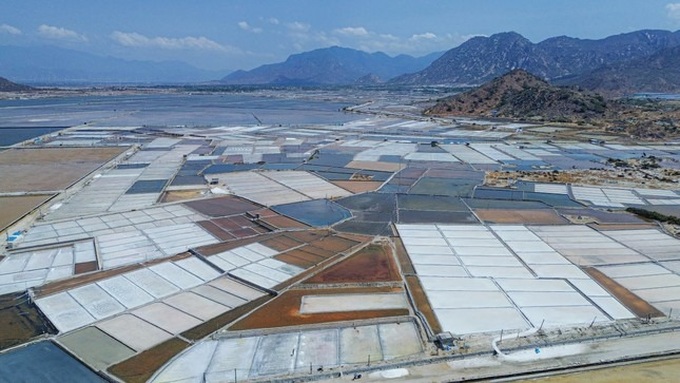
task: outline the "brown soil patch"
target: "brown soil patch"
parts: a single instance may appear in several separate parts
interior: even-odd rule
[[[29,196],[12,196],[0,197],[0,231],[4,230],[13,223],[40,206],[54,196],[52,195],[33,195]]]
[[[56,334],[57,332],[41,314],[36,306],[28,302],[28,297],[22,293],[8,294],[0,296],[0,351],[26,342],[43,334]]]
[[[308,226],[302,223],[290,218],[280,215],[275,216],[271,217],[260,218],[260,221],[262,221],[266,224],[271,226],[277,229],[298,229],[307,228]]]
[[[533,224],[568,224],[567,220],[560,216],[555,211],[548,209],[475,209],[474,211],[481,220],[494,223],[510,223]]]
[[[400,265],[401,271],[404,274],[415,274],[415,270],[412,264],[405,248],[402,241],[399,237],[393,237],[392,239],[395,244],[396,251],[396,255]]]
[[[202,197],[204,190],[178,190],[176,191],[165,191],[162,195],[160,201],[164,203],[176,202],[190,200]]]
[[[307,295],[339,294],[358,293],[403,292],[400,288],[347,288],[345,289],[325,289],[317,290],[313,289],[295,290],[290,290],[277,297],[245,318],[239,321],[228,329],[232,331],[265,328],[269,328],[323,323],[376,318],[381,317],[403,316],[409,314],[407,309],[378,310],[312,314],[303,314],[299,312],[302,296]]]
[[[355,242],[362,243],[371,241],[374,237],[369,235],[353,233],[349,233],[344,232],[335,234],[339,237],[347,239]]]
[[[279,235],[279,236],[266,240],[260,242],[261,244],[274,249],[281,252],[286,251],[294,247],[302,245],[302,243],[290,238],[283,235]]]
[[[615,297],[626,307],[637,316],[641,318],[651,315],[653,317],[662,317],[666,315],[638,296],[618,283],[607,276],[603,273],[596,269],[591,267],[586,267],[582,269],[593,278],[609,292]]]
[[[98,269],[98,265],[96,261],[90,261],[92,262],[87,262],[79,263],[75,264],[75,269],[74,267],[75,274],[82,274],[90,272],[95,271]]]
[[[50,148],[28,149],[11,149],[0,152],[0,192],[40,191],[63,190],[125,151],[127,147],[103,147],[99,148]]]
[[[345,166],[346,168],[367,170],[371,170],[392,172],[396,172],[406,167],[405,164],[394,163],[390,162],[370,161],[352,161]]]
[[[415,302],[417,308],[423,315],[428,322],[430,327],[435,334],[442,332],[442,328],[432,308],[421,284],[416,276],[405,276],[409,291]]]
[[[397,281],[401,280],[399,273],[388,246],[371,244],[365,247],[347,259],[342,261],[307,280],[305,283],[337,283],[370,282]]]
[[[337,236],[333,235],[333,236],[324,237],[319,239],[315,241],[309,242],[311,246],[329,251],[334,254],[346,251],[355,246],[359,244],[358,242]]]
[[[221,240],[224,241],[232,240],[238,238],[244,238],[271,231],[270,230],[251,220],[243,214],[229,217],[213,219],[208,221],[202,221],[196,222],[203,228]]]
[[[210,233],[222,241],[232,240],[236,238],[235,236],[224,230],[212,222],[210,221],[200,221],[196,223]]]
[[[274,258],[283,262],[289,263],[302,268],[309,268],[323,261],[325,258],[307,252],[302,249],[295,249],[283,253],[276,256]]]
[[[304,268],[308,268],[318,264],[340,253],[342,253],[361,243],[361,242],[335,235],[331,235],[325,231],[307,231],[303,232],[292,232],[284,234],[281,239],[286,238],[294,242],[308,244],[279,254],[275,258],[284,262],[289,263]]]
[[[383,183],[376,181],[334,181],[330,183],[332,183],[339,187],[340,187],[353,193],[360,193],[374,191],[381,187]]]
[[[331,236],[331,232],[327,230],[309,230],[307,231],[303,231],[286,233],[286,237],[287,236],[299,242],[304,243],[309,243],[318,240],[330,237]]]
[[[124,361],[109,367],[108,371],[128,383],[142,383],[147,381],[153,374],[173,357],[183,350],[189,347],[189,343],[177,338],[173,338],[169,340]]]

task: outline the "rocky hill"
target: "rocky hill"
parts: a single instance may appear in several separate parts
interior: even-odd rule
[[[436,105],[424,112],[429,115],[470,115],[558,121],[583,121],[604,116],[607,104],[603,97],[595,94],[588,94],[569,88],[562,88],[551,85],[542,79],[523,70],[516,69],[475,89],[438,101]]]
[[[225,84],[240,85],[256,85],[260,84],[274,85],[331,85],[350,84],[372,78],[372,81],[387,80],[402,74],[420,70],[426,67],[442,53],[437,53],[418,58],[405,55],[391,57],[381,52],[371,53],[335,46],[292,55],[284,62],[261,66],[249,71],[237,71],[223,78],[220,82]]]
[[[25,85],[18,84],[8,80],[8,79],[1,77],[0,78],[0,92],[24,92],[33,90],[34,89],[30,87]]]
[[[390,81],[395,84],[416,85],[476,85],[481,84],[514,69],[523,69],[545,79],[549,79],[578,74],[593,70],[599,67],[637,59],[654,54],[664,49],[680,45],[680,31],[644,30],[613,36],[598,40],[578,39],[564,36],[551,38],[535,44],[515,32],[500,33],[487,37],[476,37],[448,51],[422,71],[397,77]]]
[[[605,94],[612,97],[627,95],[642,92],[655,92],[676,93],[680,92],[680,47],[673,47],[664,49],[652,55],[638,59],[604,66],[594,70],[579,75],[556,79],[554,83],[560,85],[577,85],[582,88]]]

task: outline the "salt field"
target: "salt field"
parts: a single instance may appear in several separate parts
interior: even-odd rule
[[[536,227],[495,225],[489,226],[398,225],[399,233],[430,302],[443,328],[456,334],[532,328],[542,326],[554,326],[631,318],[633,314],[569,260],[572,254],[564,243],[574,237],[565,235],[563,241],[552,240],[544,241],[542,233],[567,233],[563,227]],[[579,254],[595,252],[602,246],[598,242],[584,241],[579,235]],[[597,232],[591,229],[584,229],[597,237]]]
[[[359,114],[340,112],[353,96],[342,95],[325,102],[243,96],[248,108],[239,105],[239,95],[140,95],[126,100],[138,107],[110,115],[111,98],[92,98],[83,110],[58,100],[32,101],[0,117],[0,124],[31,125],[20,114],[33,104],[37,116],[48,118],[59,108],[73,112],[73,119],[90,116],[98,121],[47,133],[40,140],[0,152],[0,219],[5,247],[0,255],[0,289],[5,307],[0,313],[0,349],[45,337],[91,369],[111,379],[126,381],[235,381],[333,377],[341,370],[364,372],[376,379],[393,374],[404,379],[428,356],[458,357],[466,353],[491,353],[491,341],[502,333],[543,333],[545,344],[600,339],[636,331],[645,326],[672,326],[680,310],[680,243],[670,226],[625,212],[628,206],[671,213],[680,207],[680,190],[668,175],[680,158],[679,145],[594,143],[587,139],[547,140],[545,134],[559,132],[560,127],[495,120],[424,118],[411,113]],[[622,173],[616,161],[647,161],[651,155],[660,159],[643,184]],[[605,181],[590,177],[558,182],[558,176],[593,170],[611,173]],[[533,360],[520,335],[514,358]],[[453,336],[452,345],[436,343],[440,331]],[[567,346],[574,358],[590,349]],[[206,112],[185,115],[192,106]],[[491,182],[489,175],[495,171],[501,182]],[[539,360],[551,360],[550,349]],[[414,107],[401,105],[394,110],[410,110]],[[16,177],[17,172],[41,177]]]
[[[237,381],[268,376],[300,374],[312,374],[318,371],[337,369],[341,366],[352,369],[352,365],[398,360],[421,353],[422,347],[418,332],[412,322],[365,325],[332,329],[307,330],[293,333],[278,333],[256,337],[220,337],[202,342],[181,355],[152,378],[151,382],[183,381],[187,382],[204,380],[208,382],[229,381]]]

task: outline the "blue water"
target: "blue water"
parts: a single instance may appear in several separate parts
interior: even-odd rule
[[[271,209],[283,215],[286,215],[313,227],[322,227],[332,225],[347,218],[351,217],[350,211],[334,202],[323,199],[318,200],[314,200],[275,206]]]
[[[43,341],[23,347],[20,347],[0,355],[0,382],[31,382],[54,383],[62,382],[83,383],[93,383],[100,382],[105,383],[106,381],[65,352],[51,342]]]
[[[265,125],[320,124],[341,124],[357,117],[340,111],[348,104],[318,100],[289,99],[237,94],[186,94],[165,94],[67,97],[20,100],[0,100],[0,127],[51,126],[71,126],[86,123],[93,126],[214,126],[239,124],[256,125],[258,119]]]
[[[21,128],[17,127],[0,127],[0,146],[8,146],[30,139],[44,135],[65,128],[63,127],[25,127]]]
[[[680,94],[676,94],[654,93],[639,93],[633,95],[632,98],[640,98],[644,99],[645,98],[654,99],[675,100],[680,100]]]

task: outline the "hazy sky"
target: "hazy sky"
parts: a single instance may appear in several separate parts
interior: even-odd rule
[[[582,38],[597,38],[642,29],[680,30],[680,3],[666,0],[400,0],[184,0],[1,0],[0,5],[0,45],[53,45],[128,59],[159,60],[181,60],[205,69],[248,69],[262,64],[282,61],[291,53],[337,45],[373,52],[382,51],[392,55],[404,53],[418,56],[455,47],[473,35],[490,35],[497,32],[516,31],[535,42],[554,36],[563,35]]]

